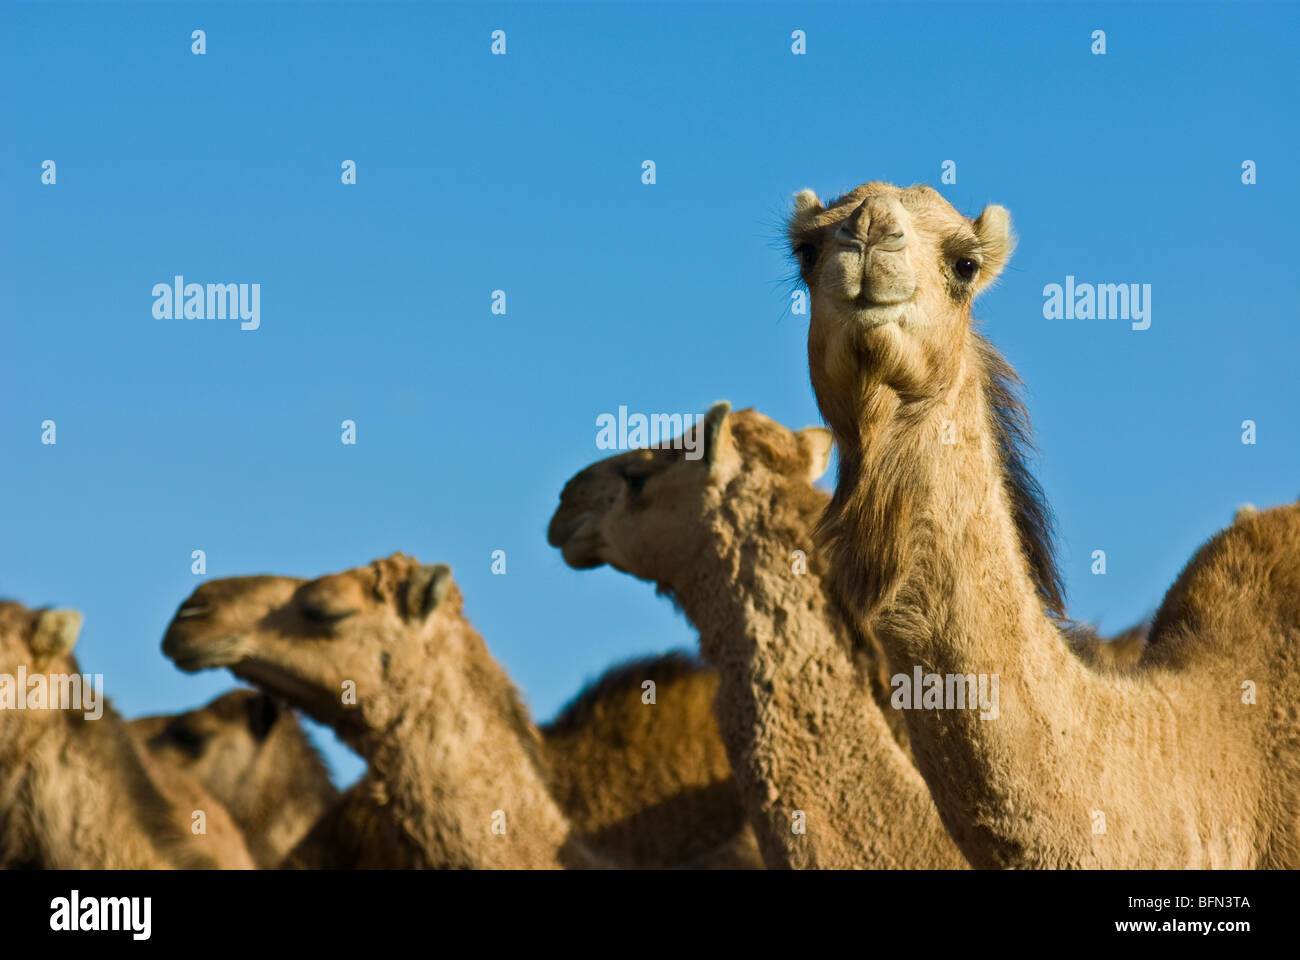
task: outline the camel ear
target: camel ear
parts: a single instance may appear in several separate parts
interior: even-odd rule
[[[736,450],[729,423],[730,403],[726,401],[720,401],[713,406],[706,416],[703,425],[704,460],[709,470],[710,478],[718,482],[727,482],[738,468],[739,456]]]
[[[787,225],[787,235],[792,247],[797,250],[803,241],[803,236],[818,215],[823,212],[824,208],[817,196],[811,189],[805,189],[795,194],[795,207]]]
[[[808,215],[819,213],[824,209],[822,204],[813,190],[806,188],[795,194],[795,218],[799,219]]]
[[[978,290],[982,290],[994,281],[1008,262],[1016,245],[1016,239],[1012,230],[1009,211],[999,205],[989,205],[973,223],[980,245],[980,270],[976,281]]]
[[[69,654],[76,644],[83,621],[82,614],[74,610],[66,609],[48,609],[42,611],[39,615],[31,646],[33,654],[44,659]]]
[[[445,597],[452,583],[452,570],[448,565],[442,564],[420,566],[408,583],[406,597],[406,619],[423,621],[432,613]]]
[[[809,462],[807,478],[810,482],[814,482],[820,478],[828,468],[833,447],[833,436],[830,430],[822,427],[807,427],[796,434],[800,447],[807,455]]]

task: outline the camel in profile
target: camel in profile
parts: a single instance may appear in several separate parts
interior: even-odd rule
[[[367,774],[338,804],[290,856],[286,866],[306,866],[327,853],[330,831],[359,827],[387,844],[384,863],[362,862],[356,865],[434,867],[550,867],[710,865],[711,848],[730,863],[743,856],[745,821],[736,790],[716,788],[730,774],[711,714],[691,688],[709,674],[697,669],[661,677],[655,707],[647,707],[676,734],[647,744],[609,745],[626,751],[621,773],[635,781],[636,788],[588,782],[586,789],[574,789],[581,776],[563,764],[591,761],[595,745],[579,728],[606,724],[638,737],[638,725],[594,707],[614,699],[626,705],[633,686],[638,696],[648,670],[635,667],[623,678],[608,678],[601,696],[581,698],[554,724],[550,738],[533,725],[513,685],[461,612],[462,598],[446,565],[425,566],[399,553],[361,568],[312,580],[263,576],[208,581],[181,606],[164,639],[163,650],[185,671],[227,666],[239,677],[284,697],[336,732],[368,762]],[[681,724],[702,716],[708,724],[688,731]],[[639,827],[643,833],[629,844],[628,831]]]
[[[0,709],[0,867],[54,869],[253,868],[242,835],[222,806],[191,777],[163,768],[138,746],[115,709],[101,700],[102,716],[82,710],[47,708],[41,709]],[[16,602],[0,602],[0,683],[12,683],[22,670],[29,684],[37,675],[48,692],[81,671],[71,652],[80,631],[82,615],[72,610],[30,609]]]
[[[147,716],[129,722],[130,731],[158,762],[198,780],[227,810],[244,835],[249,850],[260,867],[276,867],[339,797],[321,756],[309,740],[294,712],[273,696],[255,690],[241,689],[224,694],[200,709],[181,714]]]
[[[1047,506],[1024,460],[1030,432],[1010,366],[971,325],[971,301],[998,276],[1014,247],[1008,213],[995,205],[969,221],[929,187],[899,188],[876,181],[823,205],[810,190],[798,195],[788,237],[811,295],[809,362],[816,399],[840,450],[837,488],[823,523],[833,591],[860,634],[881,642],[893,672],[1000,680],[997,714],[967,709],[905,710],[914,755],[949,831],[973,865],[988,867],[1294,867],[1300,865],[1300,764],[1295,711],[1288,706],[1300,675],[1300,508],[1291,505],[1243,518],[1202,547],[1167,595],[1153,623],[1142,660],[1130,671],[1091,670],[1070,654]]]
[[[547,536],[569,565],[582,570],[606,564],[656,584],[658,591],[672,597],[699,630],[702,653],[720,674],[716,710],[730,759],[768,867],[833,868],[965,867],[965,862],[944,829],[925,785],[898,738],[904,735],[897,711],[891,710],[882,660],[867,648],[852,656],[846,626],[823,591],[824,562],[811,533],[829,498],[812,484],[828,466],[830,435],[820,427],[793,432],[751,409],[731,413],[723,402],[705,417],[701,459],[687,459],[680,444],[630,451],[594,463],[567,482]]]

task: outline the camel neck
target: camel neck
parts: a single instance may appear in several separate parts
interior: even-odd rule
[[[460,651],[467,662],[451,663],[448,656],[420,670],[421,686],[403,696],[410,703],[393,727],[370,739],[366,752],[372,770],[388,794],[397,827],[416,848],[428,867],[495,868],[541,868],[579,865],[583,853],[569,839],[569,824],[550,793],[536,732],[503,670],[491,657],[481,639],[467,624],[458,637],[439,637],[440,649]]]
[[[839,505],[832,534],[838,588],[857,598],[861,627],[876,634],[890,661],[918,765],[955,840],[975,866],[1117,866],[1115,842],[1107,843],[1106,823],[1165,837],[1165,847],[1144,865],[1222,863],[1204,844],[1197,825],[1206,822],[1192,785],[1145,809],[1131,789],[1131,769],[1142,766],[1147,780],[1173,784],[1187,778],[1190,765],[1180,769],[1177,746],[1158,754],[1151,745],[1180,743],[1177,710],[1168,696],[1090,671],[1071,655],[1029,564],[1042,548],[1026,541],[1026,521],[1017,515],[1014,497],[1026,487],[1010,474],[986,375],[976,356],[945,396],[909,407],[895,399],[892,417],[865,424],[855,464],[854,488]],[[887,574],[873,582],[861,571],[873,562]],[[883,504],[885,511],[857,508],[863,504]]]
[[[905,657],[935,672],[969,672],[972,668],[1019,670],[1026,646],[1053,652],[1043,670],[1059,673],[1070,656],[1057,624],[1049,616],[1026,559],[1029,550],[1013,515],[1010,490],[998,442],[989,426],[995,414],[983,392],[980,378],[973,373],[952,388],[948,396],[914,416],[902,416],[877,438],[912,459],[915,471],[897,478],[913,486],[909,491],[891,491],[885,498],[904,505],[905,527],[884,530],[859,522],[853,540],[867,543],[889,535],[906,540],[908,553],[898,563],[892,596],[882,595],[878,630],[891,659]],[[887,460],[894,450],[868,450],[863,458],[870,470]]]
[[[944,830],[924,782],[896,738],[871,688],[875,662],[851,654],[845,625],[828,605],[821,575],[822,563],[810,531],[825,499],[808,490],[810,503],[773,494],[741,496],[733,490],[726,503],[711,512],[709,545],[677,592],[683,608],[700,632],[702,651],[720,673],[717,709],[721,731],[751,821],[769,865],[802,868],[963,867],[966,863]]]
[[[36,857],[47,868],[213,868],[217,863],[192,843],[177,823],[177,814],[151,778],[136,745],[116,713],[108,708],[101,719],[87,720],[62,714],[36,745],[26,766],[26,789],[30,791],[33,838],[42,847]],[[88,777],[94,789],[85,789]]]

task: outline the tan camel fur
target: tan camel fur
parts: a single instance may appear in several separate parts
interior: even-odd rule
[[[676,602],[699,629],[703,654],[721,674],[716,709],[733,767],[768,867],[962,867],[966,864],[940,822],[926,786],[897,739],[903,734],[899,712],[891,709],[882,658],[865,649],[856,658],[850,653],[847,628],[823,591],[824,562],[811,533],[829,498],[812,484],[826,468],[831,448],[829,432],[817,427],[795,433],[751,409],[728,414],[728,404],[718,404],[704,420],[703,459],[686,459],[682,443],[620,454],[592,465],[568,481],[549,529],[549,540],[579,570],[605,564],[651,582]]]
[[[202,784],[224,806],[244,834],[250,852],[260,867],[276,867],[340,795],[330,780],[328,769],[292,710],[276,698],[259,691],[240,689],[223,695],[200,709],[177,715],[156,715],[130,721],[131,732],[156,760],[170,768],[182,770]]]
[[[883,655],[867,645],[854,657],[847,651],[849,630],[825,592],[823,555],[813,531],[830,498],[812,485],[829,463],[830,434],[820,427],[793,432],[751,409],[731,414],[723,402],[705,417],[704,459],[685,459],[682,442],[620,454],[595,463],[569,481],[550,525],[549,540],[576,569],[606,564],[651,582],[681,605],[700,631],[702,650],[719,667],[723,681],[717,711],[751,819],[763,840],[768,867],[949,867],[966,865],[937,819],[928,790],[911,765],[902,713],[891,706],[891,685]],[[1085,628],[1071,633],[1071,644],[1088,663],[1127,665],[1140,655],[1145,630],[1138,626],[1107,643]],[[904,822],[877,828],[886,809],[904,817]],[[803,834],[793,833],[794,810],[801,810]],[[863,745],[881,742],[879,759]],[[895,742],[881,739],[884,724]]]
[[[382,806],[402,845],[392,865],[482,867],[599,866],[625,862],[596,851],[602,840],[618,847],[618,822],[646,815],[645,803],[660,810],[658,842],[681,846],[687,859],[700,845],[691,824],[682,824],[676,812],[701,803],[694,793],[685,807],[661,802],[662,792],[644,790],[640,806],[618,819],[608,810],[612,794],[590,799],[596,820],[590,825],[573,822],[556,796],[566,788],[513,686],[461,612],[461,597],[446,566],[425,566],[398,553],[361,568],[310,581],[278,577],[235,578],[206,582],[180,609],[164,641],[164,651],[187,671],[227,665],[240,677],[280,695],[336,730],[370,764],[367,776],[305,841],[309,852],[295,851],[288,865],[309,865],[325,845],[329,826],[375,828],[368,804]],[[678,766],[681,753],[661,761],[666,775],[684,787],[706,789],[715,783],[720,745],[693,782]],[[732,786],[730,830],[744,830],[743,815]],[[725,856],[734,856],[734,838],[726,837]]]
[[[50,869],[253,868],[241,834],[222,806],[191,777],[159,767],[137,744],[112,706],[101,701],[102,716],[93,711],[66,709],[0,709],[0,866]],[[13,602],[0,602],[0,673],[15,679],[21,666],[29,682],[39,673],[47,690],[81,672],[71,652],[81,627],[81,615],[71,610],[33,610]],[[195,834],[195,826],[202,826],[207,833]]]
[[[550,788],[586,846],[618,864],[647,867],[668,866],[750,869],[762,866],[752,830],[747,826],[722,745],[713,728],[712,700],[717,686],[716,674],[677,654],[614,667],[576,698],[552,722],[540,727],[542,753],[550,776]],[[281,866],[288,868],[374,869],[395,864],[414,866],[383,809],[389,800],[382,784],[367,776],[352,786]],[[654,681],[657,709],[650,709],[643,701],[645,681]]]
[[[1071,650],[1085,663],[1097,668],[1114,668],[1124,670],[1134,667],[1140,660],[1146,648],[1149,624],[1141,623],[1127,629],[1109,640],[1102,640],[1083,628],[1072,628],[1065,633]]]
[[[712,707],[718,686],[718,675],[691,657],[679,653],[636,660],[610,669],[578,695],[553,721],[541,727],[543,749],[551,774],[551,789],[588,847],[620,863],[656,867],[676,866],[754,868],[762,865],[754,835],[749,826]]]
[[[809,368],[820,408],[835,435],[841,461],[837,488],[824,522],[833,590],[860,631],[881,641],[893,672],[1000,681],[998,710],[916,708],[905,711],[914,754],[949,831],[973,865],[991,867],[1292,867],[1300,865],[1300,744],[1292,701],[1300,669],[1300,511],[1292,505],[1243,519],[1202,547],[1163,602],[1139,665],[1128,671],[1092,670],[1069,654],[1047,508],[1024,460],[1029,430],[1010,366],[971,325],[971,302],[1000,272],[1014,247],[1008,213],[995,205],[968,221],[931,188],[868,183],[824,207],[809,190],[799,194],[788,233],[811,297]]]
[[[418,869],[430,865],[429,859],[411,843],[393,817],[385,784],[368,772],[355,783],[349,786],[278,865],[282,869]]]

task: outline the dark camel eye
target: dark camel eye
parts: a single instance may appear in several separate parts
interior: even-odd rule
[[[166,730],[164,736],[175,746],[183,752],[196,758],[202,750],[207,738],[182,724],[171,724]]]
[[[801,271],[806,272],[811,270],[816,263],[817,255],[817,249],[815,245],[810,243],[803,243],[794,247],[793,253]]]
[[[970,281],[974,277],[978,270],[978,265],[973,259],[967,258],[960,258],[954,262],[954,271],[961,280],[966,281]]]
[[[300,610],[306,619],[316,624],[327,626],[335,624],[352,615],[357,611],[337,611],[329,610],[313,604],[303,604]]]
[[[623,478],[626,484],[629,494],[635,496],[640,495],[649,476],[643,475],[625,474]]]

